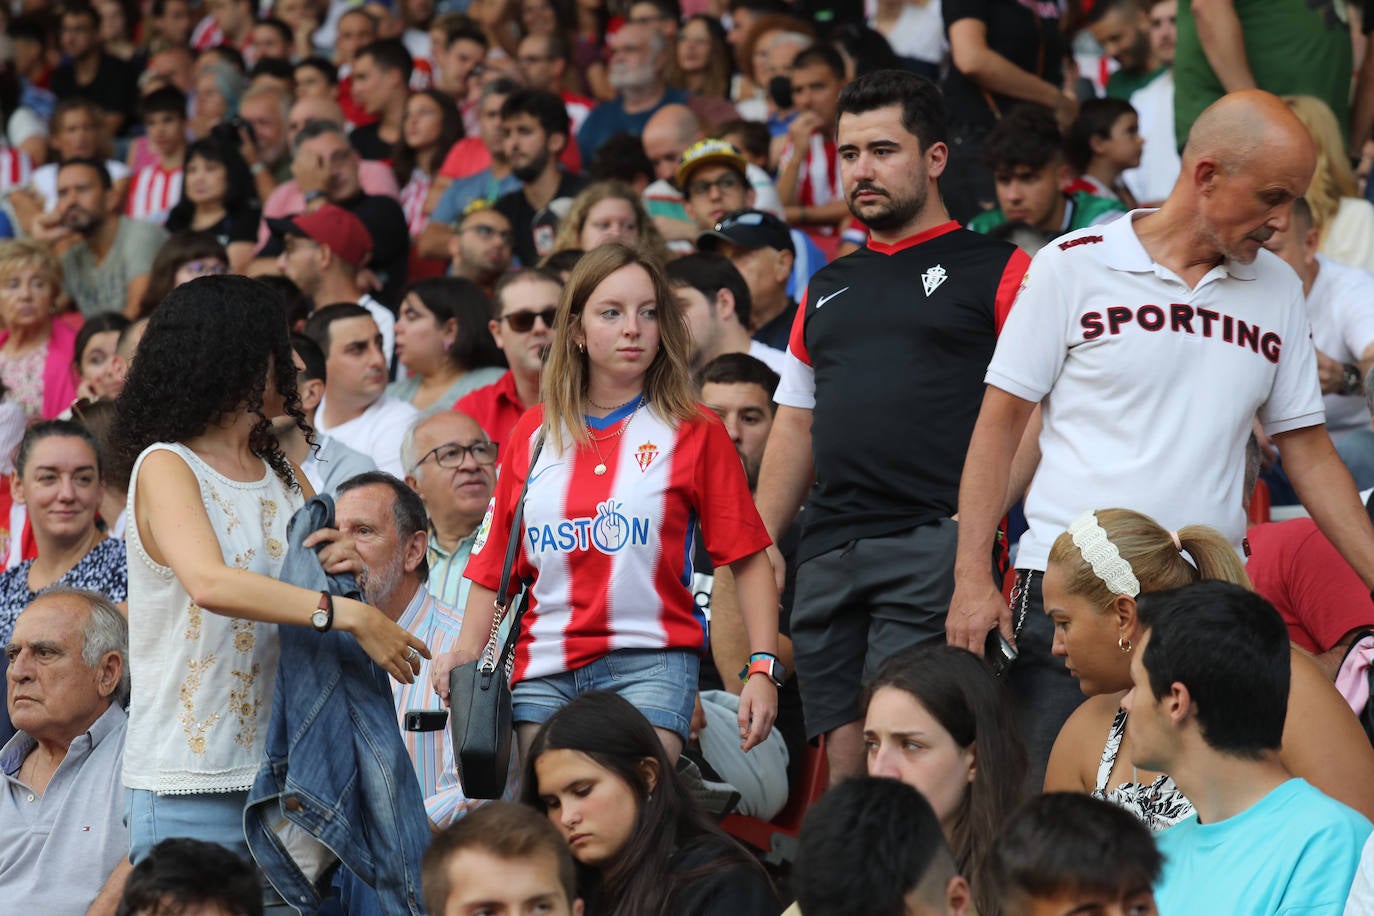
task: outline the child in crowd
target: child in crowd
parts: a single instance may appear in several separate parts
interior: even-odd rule
[[[919,791],[897,780],[874,777],[853,778],[828,791],[807,813],[801,832],[794,874],[798,903],[783,916],[868,916],[884,914],[907,916],[966,916],[975,912],[969,881],[961,876],[934,809]]]
[[[1128,913],[1137,916],[1157,915],[1152,889],[1162,870],[1162,858],[1148,830],[1122,808],[1086,795],[1054,792],[1028,801],[1006,822],[993,843],[989,873],[1003,916],[1036,916],[1040,914],[1087,914]]]
[[[1069,187],[1070,191],[1085,191],[1095,196],[1119,202],[1129,209],[1138,205],[1121,178],[1122,172],[1140,166],[1144,143],[1139,131],[1139,118],[1134,108],[1125,100],[1113,98],[1091,99],[1084,103],[1065,140],[1065,155],[1069,165],[1079,177]]]
[[[999,208],[978,214],[968,224],[968,229],[985,234],[1006,222],[1025,223],[1049,240],[1070,231],[1109,222],[1126,209],[1118,201],[1096,196],[1083,190],[1065,191],[1068,169],[1063,149],[1063,138],[1052,114],[1035,106],[1022,106],[1001,119],[988,135],[983,145],[983,156],[994,177]]]
[[[139,101],[139,114],[145,128],[150,162],[137,169],[131,181],[125,214],[131,218],[160,224],[165,221],[171,209],[181,197],[186,145],[187,99],[184,93],[172,86],[164,86],[148,93]]]

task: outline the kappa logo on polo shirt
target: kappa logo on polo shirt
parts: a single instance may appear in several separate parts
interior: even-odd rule
[[[1061,250],[1068,250],[1072,248],[1085,245],[1096,244],[1103,242],[1103,236],[1099,235],[1082,236],[1059,243],[1058,246]]]
[[[1117,336],[1129,325],[1134,324],[1148,332],[1168,331],[1211,339],[1218,338],[1224,342],[1250,349],[1275,365],[1279,362],[1283,342],[1279,335],[1225,313],[1173,302],[1166,306],[1147,304],[1134,309],[1124,306],[1108,307],[1105,312],[1093,311],[1084,313],[1080,319],[1084,340],[1091,341],[1106,335]]]

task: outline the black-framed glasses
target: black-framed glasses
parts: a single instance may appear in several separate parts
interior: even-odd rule
[[[713,181],[709,181],[702,179],[693,180],[688,182],[687,191],[689,197],[708,196],[713,189],[718,189],[724,194],[744,188],[744,179],[735,172],[726,172]]]
[[[431,450],[416,463],[417,469],[432,457],[440,468],[453,469],[461,466],[469,453],[479,466],[489,466],[495,463],[498,455],[498,444],[494,442],[480,441],[467,445],[456,443],[445,443]]]
[[[552,329],[557,311],[556,307],[549,307],[538,311],[524,310],[518,311],[502,316],[502,320],[506,321],[511,329],[517,333],[526,333],[532,330],[536,318],[541,319],[546,328]]]

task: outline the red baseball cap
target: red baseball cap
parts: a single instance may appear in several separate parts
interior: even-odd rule
[[[327,204],[314,211],[287,218],[275,218],[267,220],[269,227],[274,234],[285,236],[292,235],[308,238],[329,248],[336,256],[355,267],[364,267],[372,252],[373,246],[372,238],[364,223],[351,212],[332,204]]]

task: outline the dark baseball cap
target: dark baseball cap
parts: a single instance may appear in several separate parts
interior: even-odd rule
[[[696,240],[699,251],[708,252],[715,251],[720,242],[726,242],[743,248],[752,249],[767,247],[796,253],[788,225],[773,214],[758,210],[740,210],[730,214],[716,224],[714,228],[701,233]]]

